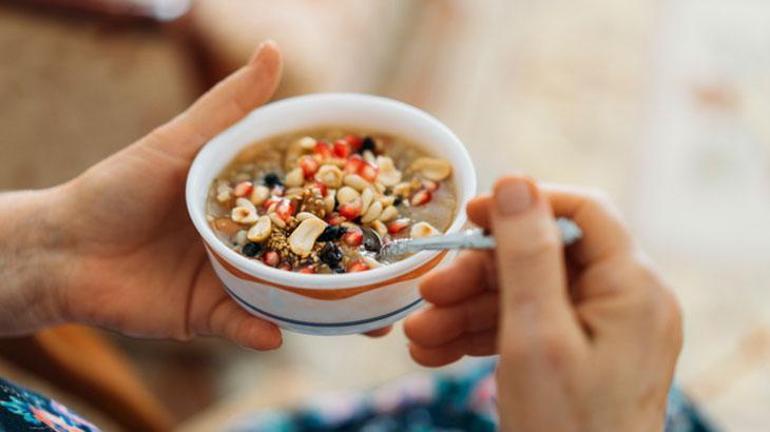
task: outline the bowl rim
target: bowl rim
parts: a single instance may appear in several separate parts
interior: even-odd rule
[[[259,117],[286,110],[301,109],[308,103],[315,104],[323,103],[332,105],[336,103],[363,104],[378,110],[391,110],[398,111],[432,129],[443,137],[437,146],[453,147],[459,163],[453,163],[453,168],[466,174],[467,181],[456,184],[459,199],[455,217],[446,232],[457,232],[465,226],[468,219],[464,210],[468,202],[476,192],[477,182],[475,168],[465,146],[449,128],[433,116],[418,108],[400,101],[384,97],[360,93],[314,93],[284,99],[264,105],[253,110],[242,119],[204,144],[194,159],[188,171],[185,194],[188,212],[193,224],[210,251],[245,273],[274,284],[312,290],[333,290],[372,285],[395,278],[420,268],[438,256],[441,251],[424,251],[399,261],[363,272],[338,274],[307,274],[277,269],[247,258],[228,247],[217,237],[205,216],[205,200],[198,206],[196,185],[200,184],[197,178],[204,174],[207,158],[223,146],[232,145],[231,136],[236,129],[245,128]],[[203,184],[207,187],[214,178],[204,178]],[[267,135],[263,138],[288,132],[288,130]],[[241,150],[251,143],[239,144]]]

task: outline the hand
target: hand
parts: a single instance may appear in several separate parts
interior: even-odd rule
[[[188,218],[184,196],[187,171],[199,148],[209,140],[270,98],[278,84],[282,65],[280,53],[274,42],[263,43],[250,61],[203,96],[185,112],[125,149],[94,166],[73,181],[47,192],[47,224],[56,243],[52,246],[62,257],[59,261],[60,272],[56,275],[60,320],[92,324],[133,336],[186,340],[198,335],[218,335],[253,349],[272,349],[280,346],[282,339],[279,329],[274,325],[248,314],[226,295],[207,260],[203,245]]]
[[[667,396],[682,341],[680,315],[677,303],[652,269],[614,211],[604,201],[584,192],[552,187],[538,187],[524,178],[510,177],[497,182],[494,196],[477,198],[468,207],[469,218],[482,227],[491,229],[499,244],[496,252],[468,252],[447,268],[430,276],[421,286],[422,294],[433,306],[410,317],[405,324],[406,335],[412,340],[411,354],[421,365],[442,366],[467,355],[500,355],[497,378],[501,430],[536,431],[662,430]],[[572,218],[584,231],[583,239],[563,252],[552,214]]]

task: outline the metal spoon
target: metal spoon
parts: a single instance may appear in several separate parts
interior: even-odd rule
[[[493,249],[497,246],[494,237],[479,229],[463,231],[456,233],[412,239],[399,239],[384,244],[378,233],[372,229],[365,226],[363,230],[364,238],[364,246],[367,251],[374,253],[377,260],[386,262],[407,254],[428,250],[473,249]],[[555,222],[561,234],[562,243],[567,247],[582,238],[582,230],[572,220],[565,218],[557,218]]]

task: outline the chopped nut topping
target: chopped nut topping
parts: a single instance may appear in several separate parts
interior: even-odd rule
[[[314,188],[305,189],[301,198],[301,203],[299,208],[301,212],[307,212],[313,214],[319,218],[323,219],[326,214],[326,205],[324,196],[322,196],[319,190]]]
[[[337,201],[341,204],[346,204],[360,197],[360,193],[354,189],[348,186],[344,186],[338,190],[337,195]]]
[[[303,185],[305,177],[305,174],[302,168],[295,168],[287,174],[284,184],[288,187],[291,188],[299,187]]]
[[[452,189],[443,183],[452,173],[450,162],[437,158],[425,157],[419,152],[404,146],[399,139],[385,135],[368,136],[332,129],[318,136],[294,135],[276,138],[277,147],[249,148],[237,156],[234,164],[225,169],[209,190],[206,218],[221,239],[234,251],[275,268],[304,273],[342,273],[363,271],[382,266],[371,254],[376,235],[385,242],[398,238],[417,238],[440,233],[429,221],[443,227],[448,216],[437,212],[454,211],[455,202]],[[401,170],[396,165],[409,167]]]
[[[422,157],[414,161],[410,167],[410,170],[417,172],[427,179],[435,181],[440,181],[444,180],[450,176],[452,172],[452,168],[448,161],[441,159]]]
[[[374,197],[374,192],[372,188],[368,187],[364,189],[361,195],[362,201],[362,205],[361,212],[365,214],[369,208],[373,201]]]
[[[288,238],[289,245],[293,253],[302,257],[308,256],[313,249],[316,240],[325,229],[327,224],[323,221],[317,218],[308,218],[301,222]]]
[[[247,236],[248,240],[255,242],[262,242],[268,238],[272,231],[272,221],[269,216],[263,215],[257,221],[248,231]]]
[[[379,201],[375,201],[362,216],[361,221],[363,223],[369,223],[375,220],[379,217],[383,210],[382,205]]]
[[[362,177],[357,174],[349,174],[344,177],[344,184],[351,187],[360,192],[364,190],[365,188],[369,186],[369,182]]]
[[[318,171],[315,176],[315,180],[321,183],[330,188],[338,188],[342,186],[343,174],[339,167],[332,165],[323,165]]]
[[[441,233],[434,227],[426,222],[418,222],[412,226],[410,233],[411,238],[419,238],[431,236],[436,235]]]

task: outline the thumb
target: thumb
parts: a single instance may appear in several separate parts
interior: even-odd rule
[[[495,256],[498,275],[498,285],[501,292],[501,318],[506,337],[512,333],[530,332],[526,336],[532,336],[531,331],[535,330],[538,336],[578,336],[579,329],[569,300],[562,247],[558,231],[548,201],[542,198],[536,185],[525,177],[512,176],[499,179],[494,189],[494,203],[491,210],[491,225],[497,244]]]
[[[266,41],[259,46],[247,64],[240,68],[203,95],[187,110],[149,135],[143,144],[153,147],[176,158],[188,161],[193,158],[201,146],[216,135],[242,118],[252,110],[268,101],[277,87],[280,80],[282,60],[278,47],[273,41]]]

